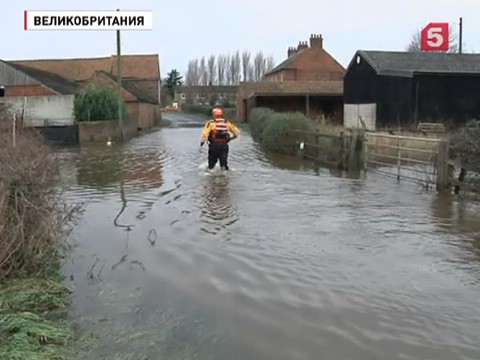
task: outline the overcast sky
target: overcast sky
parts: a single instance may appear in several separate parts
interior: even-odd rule
[[[277,64],[285,59],[288,46],[297,45],[300,40],[308,40],[311,33],[323,34],[325,49],[346,67],[357,50],[404,50],[414,31],[431,21],[450,22],[458,29],[458,17],[463,17],[463,39],[465,51],[480,51],[480,0],[403,0],[399,1],[381,0],[299,0],[289,1],[267,0],[99,0],[1,0],[0,21],[0,58],[5,60],[20,59],[88,57],[105,56],[116,52],[115,31],[23,31],[23,10],[30,10],[131,10],[153,10],[153,31],[122,31],[122,54],[159,53],[162,76],[174,67],[183,73],[189,60],[206,55],[233,52],[237,50],[263,51],[275,57]]]

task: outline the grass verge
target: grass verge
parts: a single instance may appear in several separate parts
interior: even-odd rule
[[[47,274],[43,277],[17,278],[1,281],[0,286],[0,359],[5,360],[65,360],[70,359],[70,348],[71,334],[69,325],[67,321],[67,315],[69,300],[69,291],[64,285],[57,269],[55,274]]]

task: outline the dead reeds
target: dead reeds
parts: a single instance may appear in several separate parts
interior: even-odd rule
[[[0,278],[4,278],[14,273],[19,274],[35,275],[44,270],[56,254],[66,246],[66,236],[79,208],[68,206],[63,201],[61,192],[57,186],[58,174],[58,167],[53,153],[49,147],[45,144],[41,135],[34,131],[24,129],[17,131],[14,139],[8,114],[4,111],[0,116],[0,171]]]

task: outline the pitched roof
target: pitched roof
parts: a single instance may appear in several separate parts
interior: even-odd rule
[[[297,51],[278,65],[264,75],[269,75],[278,72],[282,70],[292,69],[296,69],[295,63],[300,57],[308,55],[318,60],[318,66],[326,64],[321,62],[327,58],[335,63],[334,67],[338,64],[338,70],[344,70],[343,66],[330,54],[323,48],[318,48],[306,47],[308,48],[303,48]],[[330,68],[326,68],[325,71],[328,72],[333,70]],[[330,61],[330,67],[332,64]]]
[[[264,75],[267,75],[272,74],[279,71],[289,69],[294,67],[291,66],[298,57],[299,54],[305,50],[306,49],[301,49],[303,50],[300,50],[279,64],[271,70]]]
[[[93,58],[56,59],[34,60],[16,60],[8,61],[9,64],[15,64],[22,65],[58,74],[68,79],[75,81],[82,81],[87,79],[94,75],[96,71],[102,70],[113,73],[117,73],[117,59],[116,54],[112,56]],[[122,55],[122,76],[125,78],[143,78],[160,79],[159,58],[158,54],[146,54],[144,55]]]
[[[139,100],[145,102],[153,103],[155,104],[159,102],[155,99],[148,93],[136,85],[135,80],[124,80],[122,77],[122,87],[137,98]],[[117,76],[102,70],[97,73],[104,75],[113,81],[117,83]]]
[[[78,84],[63,77],[53,73],[21,65],[9,63],[10,66],[37,80],[42,84],[51,89],[63,95],[74,94],[78,87]]]
[[[406,52],[384,51],[368,51],[358,50],[349,66],[349,69],[356,60],[358,54],[368,62],[379,75],[391,75],[412,77],[414,74],[423,73],[466,74],[480,74],[480,54],[433,53],[431,52]]]

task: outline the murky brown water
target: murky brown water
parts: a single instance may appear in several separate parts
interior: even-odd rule
[[[78,359],[320,359],[324,360],[423,359],[480,359],[480,224],[473,211],[450,197],[439,197],[412,184],[401,183],[370,172],[366,180],[342,177],[325,169],[316,169],[295,159],[262,154],[247,133],[231,145],[231,170],[229,174],[206,174],[202,168],[207,152],[198,153],[200,128],[179,127],[161,130],[135,139],[123,147],[96,146],[62,151],[65,179],[70,188],[69,197],[72,201],[85,201],[86,212],[74,235],[77,246],[65,268],[74,292],[74,315],[77,319]]]

